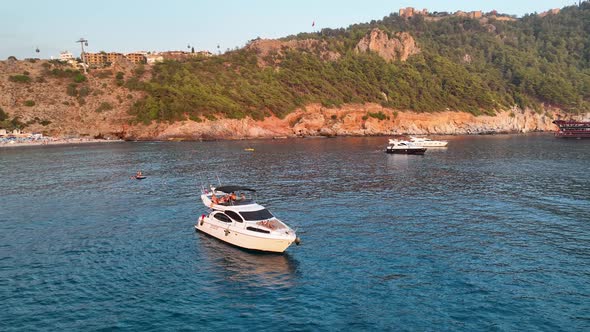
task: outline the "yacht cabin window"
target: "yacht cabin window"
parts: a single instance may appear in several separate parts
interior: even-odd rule
[[[232,219],[238,222],[243,222],[243,220],[241,216],[237,213],[233,211],[226,210],[225,213],[228,216]]]
[[[220,221],[228,223],[231,223],[232,221],[228,216],[222,213],[218,213],[214,215],[214,218]]]
[[[261,209],[263,210],[251,211],[241,211],[240,213],[244,220],[251,221],[255,221],[269,219],[275,217],[266,209]]]

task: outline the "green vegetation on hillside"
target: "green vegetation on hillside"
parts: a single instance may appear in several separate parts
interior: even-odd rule
[[[146,98],[138,101],[130,111],[140,122],[212,119],[221,116],[240,119],[247,116],[257,119],[273,114],[281,117],[309,103],[320,103],[328,107],[351,103],[375,102],[387,107],[425,112],[434,112],[448,109],[471,112],[476,115],[489,114],[516,106],[541,110],[541,104],[556,106],[572,112],[590,111],[590,3],[586,1],[579,6],[566,7],[559,14],[546,16],[528,15],[514,22],[490,19],[486,24],[470,18],[452,17],[430,22],[420,15],[407,20],[393,14],[371,23],[354,25],[346,29],[324,29],[319,33],[299,35],[291,38],[324,40],[327,44],[327,49],[342,54],[337,61],[323,61],[317,52],[296,50],[285,51],[284,56],[272,55],[271,59],[279,60],[275,66],[259,67],[257,54],[245,48],[212,58],[196,58],[185,62],[169,61],[154,66],[151,81],[144,82],[139,78],[143,71],[124,81],[128,89],[147,91]],[[372,28],[379,28],[391,34],[401,31],[410,32],[423,52],[403,62],[388,63],[375,54],[359,54],[353,51],[356,45]],[[123,76],[117,74],[117,82],[123,82]]]

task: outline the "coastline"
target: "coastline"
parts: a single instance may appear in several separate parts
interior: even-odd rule
[[[210,139],[179,137],[164,139],[160,139],[156,138],[135,140],[107,139],[68,138],[54,138],[50,140],[42,140],[10,143],[0,142],[0,148],[41,146],[56,145],[70,145],[100,143],[133,142],[198,142],[221,141],[239,141],[262,140],[306,139],[326,139],[342,137],[396,137],[419,136],[438,137],[445,136],[449,137],[454,136],[509,136],[514,135],[518,136],[531,134],[544,135],[550,135],[554,133],[550,131],[533,131],[529,132],[495,132],[456,134],[432,134],[428,135],[418,134],[382,134],[360,135],[316,135],[300,136],[296,135],[276,137],[243,137],[239,138],[231,137],[219,137]]]
[[[87,138],[52,138],[50,139],[30,140],[26,141],[22,141],[0,142],[0,148],[9,148],[20,147],[37,146],[62,145],[84,144],[95,143],[105,143],[124,142],[124,140],[95,139]]]

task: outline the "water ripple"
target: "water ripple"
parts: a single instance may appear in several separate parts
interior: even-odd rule
[[[423,156],[401,156],[382,153],[386,138],[353,138],[225,142],[129,143],[78,147],[58,146],[0,150],[0,186],[3,190],[0,214],[0,321],[3,330],[160,330],[303,331],[370,330],[590,330],[590,223],[590,191],[587,175],[589,141],[558,140],[548,135],[504,136],[452,137],[448,149],[430,150]],[[235,248],[195,231],[192,225],[203,210],[198,200],[199,184],[215,183],[217,175],[225,182],[257,187],[260,201],[297,230],[304,243],[282,255],[255,254]],[[128,177],[141,168],[149,178],[136,182]],[[245,147],[254,147],[256,152],[244,152]]]

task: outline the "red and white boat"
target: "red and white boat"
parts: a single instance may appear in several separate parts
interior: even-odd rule
[[[590,121],[585,121],[563,120],[556,120],[552,122],[559,127],[558,131],[555,134],[556,137],[571,138],[590,138]]]

